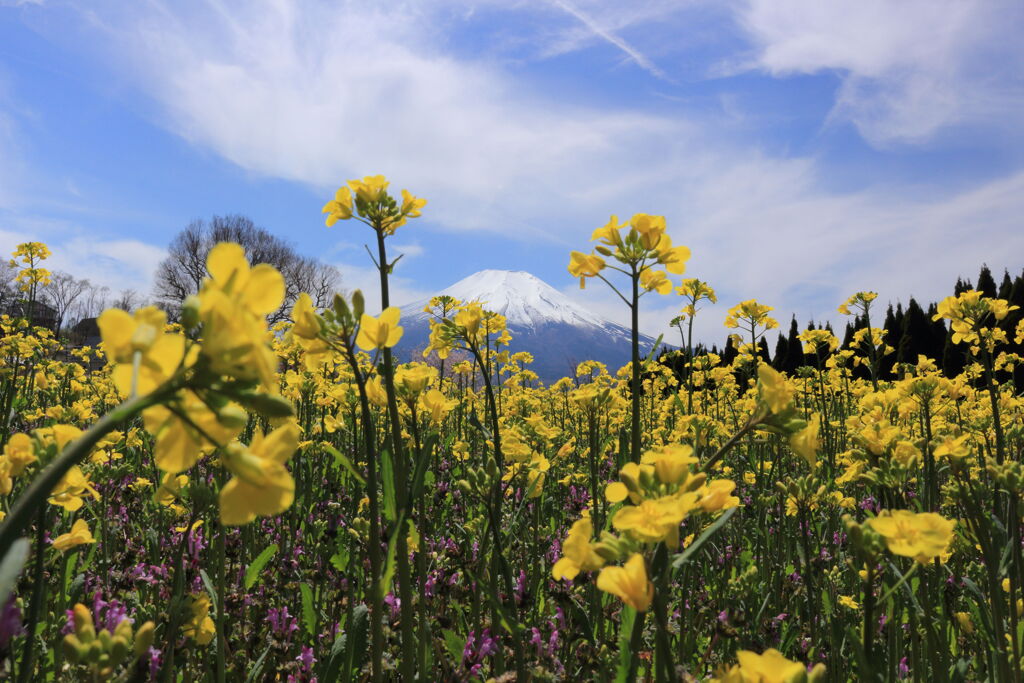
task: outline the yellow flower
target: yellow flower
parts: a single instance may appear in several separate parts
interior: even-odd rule
[[[731,495],[735,488],[735,482],[725,479],[719,479],[711,482],[701,490],[702,496],[699,501],[700,508],[706,512],[715,512],[734,507],[739,506],[739,501],[738,497]]]
[[[774,649],[769,649],[760,654],[751,651],[741,650],[737,653],[738,664],[738,677],[724,679],[745,683],[788,683],[801,680],[806,674],[806,668],[802,663],[789,660],[778,651]]]
[[[401,208],[401,215],[411,217],[420,217],[422,207],[426,205],[427,201],[426,199],[416,197],[406,190],[404,188],[401,192],[403,200]]]
[[[199,645],[204,646],[211,642],[216,632],[215,625],[212,619],[209,615],[211,604],[210,598],[204,593],[193,593],[191,597],[189,607],[192,616],[183,626],[182,632],[184,636],[193,640]]]
[[[360,180],[350,180],[348,185],[356,195],[357,201],[368,203],[376,203],[381,201],[385,197],[389,183],[383,175],[377,175],[375,176],[367,176]]]
[[[640,274],[640,284],[648,291],[656,291],[660,294],[664,295],[672,292],[673,286],[671,282],[667,278],[665,272],[661,271],[657,271],[650,268],[645,268]]]
[[[389,307],[383,311],[379,317],[375,318],[366,313],[362,315],[360,326],[356,341],[359,348],[368,351],[392,347],[396,345],[403,335],[403,328],[398,325],[400,314],[400,309],[396,307]]]
[[[612,520],[613,526],[617,529],[628,533],[641,542],[655,542],[664,541],[672,548],[678,544],[679,525],[686,516],[696,505],[698,496],[695,491],[683,494],[663,497],[652,500],[643,500],[637,505],[626,506],[618,510]]]
[[[289,336],[305,351],[306,368],[313,371],[331,350],[327,342],[320,338],[321,328],[321,320],[314,309],[310,295],[302,291],[297,298],[291,312],[291,317],[294,322],[289,331]]]
[[[146,478],[142,477],[137,477],[132,483],[128,485],[131,489],[135,491],[139,491],[152,486],[152,481]]]
[[[768,312],[773,311],[773,307],[761,304],[752,299],[740,303],[728,310],[724,325],[729,328],[740,328],[742,322],[745,329],[749,329],[753,326],[763,325],[768,329],[775,329],[779,323],[768,315]]]
[[[442,392],[436,389],[431,389],[419,398],[421,409],[427,414],[435,425],[440,425],[450,410],[456,406],[458,402],[454,400],[447,400]]]
[[[182,489],[187,485],[189,480],[187,475],[177,475],[169,472],[164,474],[161,484],[158,488],[154,495],[154,501],[158,504],[165,507],[172,506],[179,497]]]
[[[415,398],[437,379],[438,373],[437,369],[423,363],[411,363],[399,367],[395,374],[395,385],[401,391]]]
[[[239,433],[246,423],[247,417],[244,411],[235,404],[230,404],[220,409],[220,415],[214,412],[192,391],[182,391],[170,404],[174,411],[163,405],[155,406],[144,411],[143,416],[145,427],[155,438],[153,452],[155,463],[164,472],[175,473],[187,470],[204,454],[227,443]],[[216,443],[208,442],[207,437],[217,439]],[[179,414],[185,415],[189,420],[180,419]]]
[[[605,261],[601,257],[594,254],[587,254],[576,251],[571,251],[570,256],[570,262],[568,266],[569,273],[575,277],[580,277],[580,288],[584,290],[586,278],[596,276],[599,272],[605,268]]]
[[[220,516],[223,524],[233,526],[245,524],[260,516],[269,516],[278,514],[290,507],[294,498],[294,479],[284,466],[298,447],[299,427],[293,422],[288,422],[265,437],[258,433],[248,447],[238,442],[232,442],[224,451],[222,459],[224,465],[234,475],[220,492]]]
[[[591,542],[593,534],[593,526],[589,516],[584,516],[573,524],[562,547],[563,557],[556,562],[552,570],[553,579],[573,579],[582,571],[593,571],[603,566],[605,562],[603,558],[596,553]]]
[[[622,567],[613,566],[603,568],[597,579],[597,587],[603,591],[618,596],[623,602],[639,612],[643,612],[648,609],[653,598],[653,584],[648,579],[643,556],[635,552]]]
[[[9,464],[9,472],[11,476],[20,476],[24,471],[26,467],[36,461],[34,441],[26,434],[22,433],[16,433],[10,437],[3,450],[3,454]]]
[[[689,248],[685,246],[679,246],[666,249],[659,246],[658,255],[658,262],[666,267],[667,272],[677,275],[685,273],[686,267],[686,263],[691,256],[691,252]],[[668,239],[667,235],[662,239]]]
[[[373,376],[366,381],[366,392],[369,401],[375,405],[382,408],[386,407],[387,403],[387,395],[381,381],[380,376]]]
[[[630,221],[630,226],[639,234],[641,242],[645,249],[652,250],[658,248],[660,243],[665,235],[666,227],[665,217],[641,213],[633,215]]]
[[[622,243],[620,231],[626,224],[619,224],[617,216],[612,215],[608,223],[604,226],[595,230],[592,234],[591,240],[599,240],[607,246],[618,246]]]
[[[693,448],[688,445],[669,445],[660,449],[646,452],[641,459],[642,464],[652,464],[659,481],[664,484],[673,485],[681,483],[690,473],[690,466],[697,463],[698,459],[693,455]]]
[[[83,495],[88,492],[96,500],[100,500],[100,495],[92,485],[88,476],[84,474],[78,466],[72,466],[53,490],[48,501],[52,504],[57,505],[69,511],[73,512],[81,508],[83,504]]]
[[[85,520],[79,519],[74,522],[70,532],[61,535],[54,539],[53,543],[53,547],[62,553],[69,549],[79,545],[95,543],[95,540]]]
[[[250,267],[242,247],[233,243],[220,243],[211,250],[207,259],[207,269],[212,276],[204,282],[200,295],[200,313],[203,323],[202,355],[209,359],[210,366],[213,371],[244,380],[259,380],[267,392],[276,392],[277,357],[269,346],[266,316],[279,308],[284,298],[285,288],[283,277],[275,268],[265,263]]]
[[[336,193],[335,198],[323,206],[322,213],[329,214],[325,221],[327,227],[331,227],[339,220],[346,220],[352,218],[352,195],[349,186],[342,186]]]
[[[838,597],[838,603],[843,606],[855,610],[860,608],[859,604],[850,596],[842,595]]]
[[[766,404],[772,414],[780,414],[786,411],[792,402],[794,393],[793,389],[786,380],[785,377],[765,363],[758,365],[758,387],[761,400]]]
[[[914,513],[907,510],[882,510],[877,517],[868,520],[867,524],[875,531],[885,538],[888,549],[894,554],[913,558],[920,563],[924,564],[937,557],[941,559],[946,553],[954,534],[955,521],[946,519],[935,513]]]
[[[968,435],[964,435],[956,438],[949,436],[944,437],[943,441],[934,449],[934,456],[937,458],[945,456],[954,462],[971,456],[970,444]]]
[[[180,334],[165,333],[166,313],[150,305],[131,314],[119,309],[107,309],[97,320],[103,342],[103,348],[114,368],[111,376],[121,396],[128,396],[132,388],[132,379],[136,377],[134,364],[135,354],[139,354],[136,392],[143,395],[150,393],[169,378],[181,364],[185,354],[185,337]]]
[[[817,462],[817,452],[820,444],[819,440],[820,420],[816,415],[804,428],[792,434],[789,438],[789,444],[793,451],[802,458],[813,468]]]

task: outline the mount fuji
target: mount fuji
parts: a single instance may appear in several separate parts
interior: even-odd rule
[[[513,339],[509,348],[512,352],[527,351],[533,355],[534,361],[529,367],[544,381],[549,383],[565,376],[574,377],[576,365],[585,360],[596,360],[606,364],[612,374],[630,360],[630,330],[578,305],[554,288],[530,273],[523,271],[483,270],[466,277],[437,294],[451,296],[462,302],[481,302],[485,309],[504,315]],[[401,360],[421,360],[421,353],[428,343],[430,315],[423,311],[430,299],[424,299],[401,307],[401,324],[406,332],[396,348],[396,355]],[[641,355],[649,352],[656,339],[640,334]]]

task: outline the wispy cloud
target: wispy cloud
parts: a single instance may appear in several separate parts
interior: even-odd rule
[[[553,4],[577,19],[585,27],[599,38],[611,44],[620,50],[639,66],[653,75],[664,80],[671,80],[664,71],[659,68],[648,58],[633,46],[610,30],[604,27],[589,14],[583,11],[567,0],[550,0]]]
[[[174,133],[252,173],[292,180],[329,192],[343,179],[380,171],[430,200],[427,219],[452,231],[488,231],[557,251],[584,247],[591,230],[612,214],[665,213],[675,240],[694,249],[689,271],[718,288],[723,304],[701,322],[712,341],[721,338],[721,320],[730,302],[756,297],[802,319],[827,317],[850,292],[873,287],[885,298],[939,296],[965,267],[970,275],[983,260],[997,268],[1024,250],[1018,217],[1024,214],[1024,175],[1015,172],[974,184],[929,184],[929,178],[837,191],[830,182],[831,167],[812,151],[801,156],[772,153],[735,135],[729,123],[685,107],[643,109],[630,102],[614,106],[544,94],[520,69],[454,49],[463,16],[437,11],[437,6],[475,8],[472,2],[367,5],[257,0],[226,13],[204,3],[161,4],[156,1],[138,5],[96,4],[85,45],[105,58],[108,70],[149,100],[152,117]],[[1009,65],[997,66],[992,79],[962,93],[954,86],[976,72],[985,41],[1010,29],[993,28],[991,12],[950,8],[952,28],[937,25],[924,1],[826,4],[748,0],[728,4],[749,43],[741,68],[780,78],[819,72],[838,73],[840,89],[833,116],[851,121],[879,146],[910,140],[923,145],[957,122],[997,120],[994,129],[1016,119],[997,113],[1016,102],[997,95],[1012,79]],[[611,3],[570,4],[615,38],[675,14],[671,2],[642,15],[615,10]],[[672,303],[649,297],[647,323],[655,328],[674,315]],[[465,253],[465,262],[502,268],[500,253]],[[348,283],[371,282],[366,270],[342,264]],[[972,91],[989,95],[983,117],[969,100]],[[409,299],[427,294],[409,278],[403,285]],[[1004,56],[1015,49],[999,43],[992,53]],[[588,41],[606,40],[584,25]],[[935,33],[932,44],[917,35]]]
[[[906,0],[895,3],[884,0],[844,0],[826,3],[810,0],[743,0],[733,4],[736,20],[750,38],[754,52],[747,65],[780,76],[828,72],[837,74],[840,80],[832,117],[852,122],[866,139],[877,146],[926,142],[947,128],[961,124],[985,124],[1010,133],[1015,127],[1011,122],[1024,106],[1024,75],[1019,68],[1024,58],[1024,43],[1019,39],[1024,20],[1024,5],[1016,1],[964,2],[957,0]]]

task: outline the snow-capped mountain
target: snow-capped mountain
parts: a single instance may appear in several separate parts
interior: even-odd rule
[[[546,382],[552,382],[564,376],[573,376],[577,364],[585,360],[597,360],[606,364],[612,374],[630,359],[630,330],[581,307],[557,290],[535,276],[524,271],[482,270],[437,293],[451,296],[463,302],[478,301],[487,309],[505,315],[512,337],[511,352],[528,351],[534,356],[534,363],[529,367]],[[402,306],[401,322],[406,332],[396,350],[400,360],[419,360],[428,340],[430,316],[423,311],[429,298]],[[640,339],[641,353],[648,353],[655,340],[642,334]]]

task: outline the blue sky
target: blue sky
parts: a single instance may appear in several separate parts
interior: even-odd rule
[[[787,0],[611,2],[600,0],[441,0],[394,2],[189,1],[83,2],[0,0],[0,250],[32,238],[51,244],[54,267],[118,288],[149,291],[151,274],[171,237],[192,219],[237,211],[341,269],[346,285],[371,287],[365,228],[342,223],[325,229],[319,208],[346,179],[379,172],[430,201],[422,217],[400,230],[392,247],[407,254],[395,271],[396,300],[414,300],[483,268],[527,269],[590,308],[622,321],[625,312],[597,284],[580,293],[565,269],[570,249],[587,249],[590,232],[609,218],[640,212],[665,214],[674,242],[692,247],[688,272],[717,288],[721,303],[701,316],[701,335],[718,342],[727,306],[753,296],[777,308],[780,319],[839,319],[834,308],[854,290],[875,289],[883,300],[942,297],[958,275],[973,277],[982,262],[1018,273],[1024,262],[1024,44],[1024,4],[946,0]],[[657,334],[681,303],[653,295],[644,300],[644,327]]]

